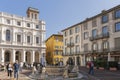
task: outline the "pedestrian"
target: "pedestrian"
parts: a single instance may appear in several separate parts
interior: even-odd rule
[[[18,61],[17,59],[13,66],[14,68],[14,78],[18,80],[19,74],[19,69],[20,67],[18,63]]]
[[[36,63],[34,61],[33,66],[32,73],[35,74],[37,70],[36,69]]]
[[[20,63],[20,72],[22,72],[23,64],[22,60]]]
[[[92,74],[93,76],[94,72],[94,65],[93,61],[90,61],[88,65],[89,65],[89,74]]]
[[[13,68],[11,62],[9,62],[7,66],[7,68],[8,78],[10,75],[10,79],[12,76]]]

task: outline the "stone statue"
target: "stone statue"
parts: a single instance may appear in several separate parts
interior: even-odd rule
[[[68,78],[68,69],[69,65],[66,65],[65,68],[65,72],[64,70],[63,76],[64,78]]]

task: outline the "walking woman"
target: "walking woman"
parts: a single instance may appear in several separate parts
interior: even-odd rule
[[[11,63],[12,62],[8,63],[7,68],[8,76],[12,77],[13,68]]]

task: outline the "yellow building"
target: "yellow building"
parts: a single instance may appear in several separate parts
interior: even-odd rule
[[[63,49],[63,35],[59,34],[54,34],[50,36],[46,41],[46,60],[48,64],[52,64],[55,65],[60,63],[58,62],[63,62],[63,55],[62,57]]]

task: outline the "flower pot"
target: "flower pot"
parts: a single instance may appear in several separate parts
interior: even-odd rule
[[[99,70],[104,70],[104,67],[99,67]]]
[[[118,69],[114,67],[110,67],[110,69],[108,70],[115,71]]]

